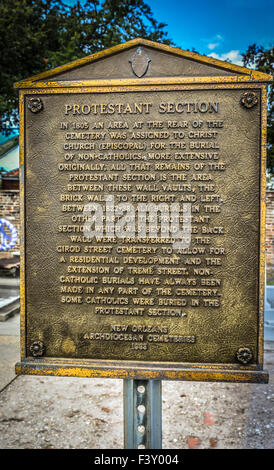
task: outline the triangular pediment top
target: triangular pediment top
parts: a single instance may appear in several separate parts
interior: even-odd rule
[[[15,88],[27,88],[36,82],[67,81],[85,80],[128,79],[162,77],[216,77],[241,76],[254,81],[261,81],[268,82],[273,80],[270,75],[203,55],[143,39],[138,38],[85,57],[47,71],[16,83]]]

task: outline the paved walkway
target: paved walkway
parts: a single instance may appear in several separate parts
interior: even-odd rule
[[[20,317],[18,313],[16,315],[4,322],[0,322],[0,391],[12,381],[15,377],[14,366],[17,361],[20,360],[20,341],[19,337],[20,333]]]
[[[19,359],[20,350],[19,348],[20,322],[19,313],[5,321],[0,321],[0,391],[6,386],[15,378],[14,365]],[[20,281],[19,278],[14,278],[10,276],[0,276],[0,309],[9,299],[18,298],[19,294],[19,285]]]

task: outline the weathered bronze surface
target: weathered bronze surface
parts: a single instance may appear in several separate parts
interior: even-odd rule
[[[263,339],[264,221],[265,121],[266,99],[265,86],[258,83],[221,83],[217,79],[229,74],[245,79],[249,70],[234,66],[217,69],[216,61],[203,64],[193,60],[193,69],[212,69],[212,84],[174,84],[150,84],[148,76],[155,76],[155,70],[165,69],[162,55],[168,55],[168,65],[172,60],[172,49],[160,51],[151,47],[139,63],[140,39],[136,46],[102,60],[113,64],[109,75],[116,76],[113,65],[115,58],[119,72],[119,59],[132,77],[108,87],[98,81],[85,87],[74,81],[78,69],[83,81],[86,67],[75,68],[71,71],[61,70],[55,79],[72,80],[71,85],[35,89],[35,83],[22,82],[21,103],[21,155],[24,172],[22,195],[25,208],[22,218],[25,236],[22,254],[22,361],[17,367],[17,373],[65,375],[155,378],[187,380],[266,381],[268,376],[262,369]],[[185,209],[189,208],[191,217],[191,240],[189,246],[175,251],[170,233],[165,237],[158,232],[155,238],[129,233],[121,237],[118,231],[111,237],[104,233],[90,239],[82,232],[87,219],[84,204],[95,203],[105,211],[106,197],[112,196],[115,204],[130,203],[136,213],[139,204],[180,204],[181,228]],[[191,58],[174,55],[174,67],[180,67]],[[142,81],[140,86],[131,83],[136,74]],[[270,80],[262,73],[258,80]],[[93,67],[101,68],[98,60]],[[192,75],[188,66],[186,76]]]

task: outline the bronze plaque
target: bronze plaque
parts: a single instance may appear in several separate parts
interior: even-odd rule
[[[21,98],[23,133],[21,140],[24,156],[24,251],[22,255],[22,331],[22,361],[17,367],[18,373],[118,377],[133,377],[202,380],[266,381],[268,375],[262,371],[263,255],[262,156],[264,104],[265,90],[261,85],[217,84],[136,87],[68,88],[60,84],[53,89],[23,90]],[[151,64],[142,63],[137,54],[135,76],[144,75]]]

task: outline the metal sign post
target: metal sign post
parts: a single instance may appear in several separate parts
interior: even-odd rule
[[[124,379],[124,448],[129,449],[162,449],[162,388],[161,380],[142,380]]]

